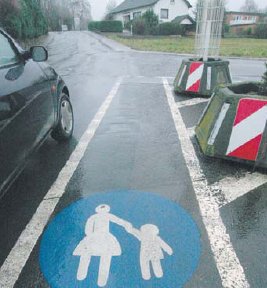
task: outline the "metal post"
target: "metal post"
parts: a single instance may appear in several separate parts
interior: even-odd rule
[[[201,59],[203,58],[205,62],[210,57],[217,59],[219,56],[219,52],[221,39],[221,35],[224,13],[224,0],[199,0],[198,6],[197,17],[197,27],[195,43],[195,53],[197,58]]]

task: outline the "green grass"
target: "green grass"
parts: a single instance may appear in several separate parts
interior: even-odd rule
[[[109,34],[105,35],[112,39],[125,45],[137,50],[150,51],[171,52],[185,54],[194,54],[194,45],[195,41],[193,37],[184,37],[180,38],[176,37],[166,37],[132,38],[123,38],[117,35],[113,34]],[[254,57],[255,58],[267,58],[267,39],[238,38],[226,38],[222,39],[220,56]]]

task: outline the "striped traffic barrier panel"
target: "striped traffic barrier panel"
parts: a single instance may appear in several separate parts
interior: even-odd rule
[[[258,154],[264,131],[266,125],[267,117],[267,101],[260,100],[256,99],[241,99],[239,102],[235,119],[226,155],[230,157],[254,161],[257,159]]]
[[[231,83],[231,78],[229,68],[229,62],[219,59],[218,60],[212,59],[207,60],[209,61],[204,61],[192,59],[183,60],[177,75],[174,81],[174,92],[182,94],[189,94],[195,96],[203,96],[210,97],[215,87],[220,84],[226,84]]]
[[[196,128],[196,137],[203,153],[208,156],[229,159],[235,161],[248,163],[257,166],[267,168],[267,130],[266,126],[267,120],[267,97],[256,94],[259,90],[258,83],[243,83],[225,87],[217,88],[214,93]],[[249,94],[245,91],[253,92]]]
[[[189,73],[186,85],[186,90],[187,92],[191,92],[198,93],[200,90],[201,79],[202,79],[204,68],[204,63],[202,62],[192,62],[190,65],[189,69]]]

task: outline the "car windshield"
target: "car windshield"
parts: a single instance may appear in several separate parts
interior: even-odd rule
[[[13,64],[17,62],[18,60],[17,56],[10,44],[8,40],[4,35],[0,33],[0,67],[1,67]]]

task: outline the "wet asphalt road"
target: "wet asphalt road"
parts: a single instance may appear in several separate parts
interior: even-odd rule
[[[74,136],[70,143],[60,145],[51,139],[47,140],[37,153],[31,158],[25,169],[0,202],[0,266],[1,266],[24,229],[79,141],[83,133],[119,77],[123,77],[122,83],[87,150],[57,206],[53,216],[73,202],[96,193],[115,190],[136,190],[156,193],[174,201],[186,209],[196,222],[200,230],[202,250],[198,268],[184,287],[199,287],[208,288],[223,287],[200,211],[172,118],[162,82],[162,77],[166,77],[171,85],[183,57],[169,54],[137,52],[88,32],[51,33],[47,43],[50,55],[49,62],[63,77],[69,88],[75,115],[75,123]],[[267,263],[266,225],[267,209],[266,183],[251,192],[222,207],[220,213],[238,258],[243,268],[250,287],[267,287],[266,267]],[[209,184],[215,183],[226,177],[243,175],[252,168],[220,160],[208,159],[202,156],[193,136],[193,143],[202,168]],[[39,268],[39,250],[40,242],[38,241],[15,286],[20,288],[33,287],[49,287]],[[231,59],[231,69],[233,81],[258,80],[264,71],[263,61]],[[186,126],[189,130],[195,126],[205,106],[205,102],[189,107],[182,107],[180,111]],[[175,96],[175,101],[179,102],[188,99],[182,96]]]

